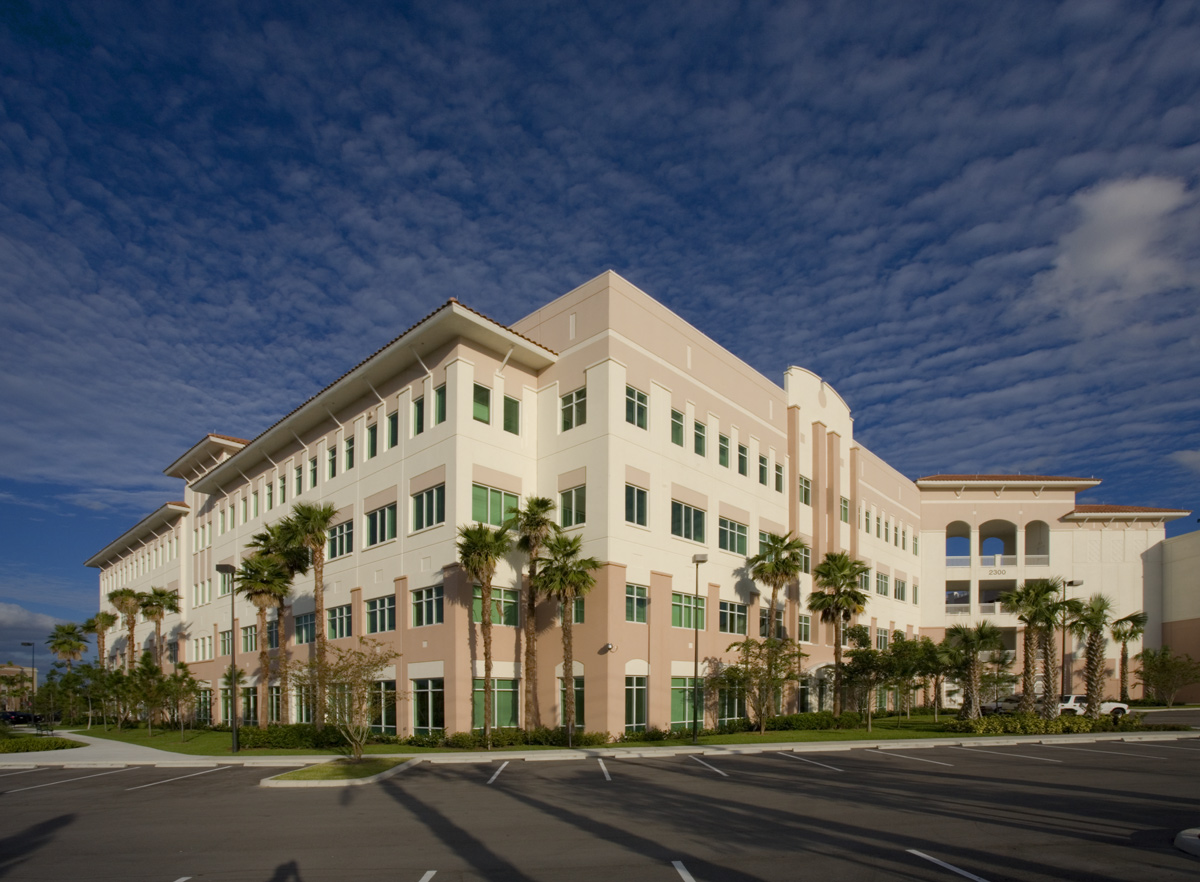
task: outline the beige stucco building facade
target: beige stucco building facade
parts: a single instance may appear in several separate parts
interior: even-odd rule
[[[855,440],[850,408],[827,382],[801,367],[790,367],[779,386],[614,273],[605,273],[507,328],[451,300],[251,441],[209,434],[165,470],[183,481],[182,501],[167,503],[87,561],[99,570],[100,604],[115,587],[178,589],[183,610],[165,623],[173,653],[215,692],[234,646],[254,683],[258,640],[267,639],[299,658],[311,652],[317,626],[342,646],[365,634],[392,644],[402,654],[380,684],[387,726],[402,735],[433,728],[464,732],[480,721],[471,696],[483,665],[471,587],[456,562],[456,528],[479,519],[498,523],[506,507],[534,495],[554,498],[565,530],[582,535],[585,554],[603,561],[595,587],[575,612],[575,684],[584,728],[619,733],[630,727],[684,725],[697,629],[701,659],[719,659],[742,633],[757,637],[766,602],[744,571],[762,532],[794,533],[811,546],[811,562],[843,549],[870,565],[869,606],[859,620],[877,634],[940,635],[955,622],[990,618],[1015,633],[1016,623],[995,606],[998,592],[1034,576],[1059,576],[1113,597],[1120,615],[1141,608],[1152,616],[1146,640],[1156,645],[1176,624],[1197,640],[1198,600],[1173,600],[1164,559],[1164,522],[1186,512],[1076,505],[1075,494],[1098,483],[1093,479],[1023,476],[937,476],[911,481]],[[312,575],[298,578],[290,614],[266,636],[258,634],[251,604],[232,596],[215,567],[239,562],[252,535],[286,514],[295,501],[330,503],[338,509],[325,576],[326,622],[313,622]],[[524,721],[517,586],[523,559],[516,553],[500,565],[494,651],[499,726]],[[784,600],[787,633],[804,643],[810,680],[791,704],[813,709],[827,699],[823,675],[832,658],[833,631],[806,614],[812,576],[805,574]],[[544,602],[539,620],[538,707],[543,724],[559,723],[562,674],[558,609]],[[108,640],[112,655],[120,654],[124,639],[119,625]],[[290,717],[304,719],[305,704],[292,700]],[[154,634],[148,622],[136,634],[142,645]],[[713,725],[722,711],[710,704],[705,722]]]

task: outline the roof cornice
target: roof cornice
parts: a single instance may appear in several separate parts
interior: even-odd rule
[[[148,534],[154,535],[154,528],[170,525],[188,513],[190,507],[185,503],[178,500],[166,503],[119,536],[90,558],[84,562],[85,566],[99,568],[105,563],[130,551]]]

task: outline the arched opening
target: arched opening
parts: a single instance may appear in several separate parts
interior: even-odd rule
[[[1049,524],[1039,520],[1028,522],[1025,528],[1025,536],[1024,549],[1026,566],[1049,566]]]
[[[990,520],[979,526],[979,554],[982,566],[1016,566],[1016,541],[1017,529],[1014,523],[1004,520]]]
[[[955,521],[947,525],[945,529],[946,543],[946,567],[969,567],[971,554],[970,543],[970,526],[964,521]]]

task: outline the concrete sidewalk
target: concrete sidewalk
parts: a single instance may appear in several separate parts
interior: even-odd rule
[[[1197,730],[1172,732],[1108,733],[1070,735],[986,736],[821,742],[785,742],[765,744],[706,745],[633,743],[628,746],[577,749],[472,751],[418,754],[399,752],[392,754],[370,754],[374,757],[414,758],[433,764],[488,763],[502,761],[546,762],[580,760],[666,757],[693,754],[709,756],[753,755],[772,752],[825,753],[863,749],[908,750],[955,746],[1011,746],[1036,743],[1063,744],[1108,741],[1144,742],[1151,741],[1170,741],[1197,737]],[[85,748],[0,755],[0,769],[58,766],[67,768],[148,765],[168,767],[212,767],[220,765],[289,768],[335,760],[337,755],[260,756],[244,754],[220,756],[191,756],[89,736],[80,732],[62,736],[86,743]]]

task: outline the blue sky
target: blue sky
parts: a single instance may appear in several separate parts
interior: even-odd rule
[[[0,659],[23,657],[17,643],[96,610],[96,576],[82,561],[181,489],[160,471],[209,430],[249,438],[450,296],[506,323],[611,267],[775,380],[793,363],[825,376],[853,407],[857,438],[908,475],[997,471],[1101,476],[1105,482],[1080,501],[1200,509],[1200,5],[1194,2],[962,3],[447,3],[62,3],[10,0],[0,5],[0,443],[4,549],[0,559]]]

